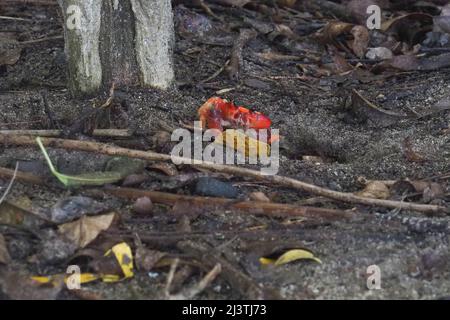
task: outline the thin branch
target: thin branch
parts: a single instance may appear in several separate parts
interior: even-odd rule
[[[15,168],[14,173],[5,191],[0,199],[0,205],[3,202],[10,191],[15,180],[17,172],[19,166],[19,162],[16,162],[16,164]]]
[[[109,187],[102,190],[107,193],[119,197],[130,199],[136,199],[142,197],[149,197],[153,202],[168,205],[174,205],[176,202],[181,201],[189,203],[196,207],[212,208],[213,209],[218,207],[248,212],[255,214],[284,217],[285,216],[299,216],[309,218],[323,218],[328,220],[339,219],[350,219],[355,214],[341,210],[315,207],[288,205],[288,204],[253,201],[238,201],[234,199],[230,199],[209,197],[189,196],[155,191],[151,191],[128,188]]]
[[[19,135],[25,135],[47,137],[56,137],[60,136],[64,134],[64,130],[0,130],[0,134]],[[132,131],[128,129],[94,129],[91,136],[104,137],[118,138],[131,137],[132,135]]]
[[[123,157],[138,158],[153,161],[169,161],[176,160],[182,163],[190,164],[195,167],[240,176],[250,177],[262,181],[270,182],[278,185],[303,191],[319,196],[323,196],[332,199],[349,203],[383,207],[394,209],[399,209],[410,210],[429,214],[450,213],[450,208],[444,206],[419,204],[415,203],[389,200],[366,198],[350,193],[338,192],[291,178],[276,175],[270,176],[264,175],[259,171],[238,167],[231,165],[222,165],[204,161],[200,161],[179,157],[173,157],[169,155],[148,151],[136,150],[112,146],[107,144],[85,141],[71,140],[51,138],[42,138],[42,143],[49,147],[91,152]],[[0,143],[7,145],[24,145],[37,147],[34,137],[9,135],[0,134]]]
[[[19,170],[13,170],[6,168],[0,167],[0,177],[12,178],[13,177],[17,180],[23,182],[39,185],[45,185],[45,181],[39,176],[30,173],[18,171]]]
[[[169,294],[168,297],[171,300],[190,300],[205,290],[205,288],[213,282],[217,276],[221,273],[222,269],[219,263],[212,268],[213,269],[207,273],[197,284],[183,290],[179,293],[172,295]],[[172,267],[171,270],[172,272]]]

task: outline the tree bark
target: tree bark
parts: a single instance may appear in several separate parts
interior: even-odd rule
[[[174,76],[172,58],[172,51],[174,40],[174,33],[171,0],[58,0],[64,15],[65,48],[68,65],[69,80],[68,85],[72,93],[76,96],[95,93],[101,90],[109,88],[114,82],[115,87],[132,86],[145,86],[166,89],[170,88],[174,81]]]

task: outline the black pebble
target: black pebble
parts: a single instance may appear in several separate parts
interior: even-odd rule
[[[237,198],[239,193],[238,189],[231,184],[226,182],[223,182],[213,178],[203,177],[198,179],[195,188],[195,193],[198,195],[216,197],[233,198]]]

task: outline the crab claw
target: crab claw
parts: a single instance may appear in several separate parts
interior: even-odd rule
[[[252,114],[248,116],[248,122],[249,128],[256,129],[266,129],[270,128],[271,124],[271,120],[266,116],[258,112],[253,112]]]
[[[202,128],[213,128],[221,130],[223,129],[221,123],[223,117],[221,111],[226,105],[230,103],[226,100],[222,99],[218,97],[211,97],[198,109],[198,113],[200,120]]]

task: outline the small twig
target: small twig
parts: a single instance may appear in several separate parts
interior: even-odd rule
[[[64,130],[0,130],[0,134],[11,135],[27,135],[31,136],[52,137],[58,137],[64,134]],[[121,138],[128,138],[132,136],[131,130],[127,129],[93,129],[92,136],[100,137]]]
[[[5,191],[0,199],[0,205],[3,202],[10,191],[14,182],[16,178],[17,171],[19,166],[19,162],[16,162],[16,164],[15,168],[14,173]]]
[[[0,20],[11,20],[20,21],[29,22],[33,22],[33,20],[29,19],[15,17],[5,16],[0,16]]]
[[[0,168],[0,177],[4,177],[9,178],[15,177],[16,180],[23,182],[39,185],[44,185],[45,181],[40,177],[31,173],[21,172],[17,170],[13,170],[1,167]]]
[[[211,9],[204,1],[205,0],[196,0],[197,4],[210,16],[222,22],[223,22],[223,18],[220,17],[215,14]]]
[[[200,282],[195,285],[183,290],[180,293],[172,295],[168,295],[169,300],[190,300],[205,290],[205,288],[213,282],[217,276],[221,273],[222,269],[220,264],[218,263],[202,278]],[[170,271],[172,271],[172,267],[171,269]]]
[[[190,196],[155,191],[151,191],[129,188],[123,188],[109,187],[104,189],[106,193],[120,197],[130,199],[135,199],[146,196],[150,198],[153,202],[168,205],[173,205],[181,200],[187,202],[197,207],[214,208],[214,207],[227,208],[258,214],[272,216],[299,216],[309,218],[340,219],[348,219],[354,216],[354,214],[342,210],[303,206],[297,206],[286,204],[266,202],[250,201],[239,201],[221,198]]]
[[[207,78],[199,82],[201,83],[205,83],[210,81],[214,79],[223,72],[228,65],[230,61],[231,60],[227,60],[224,65],[213,74]]]
[[[239,35],[234,44],[232,49],[230,58],[230,62],[226,69],[229,75],[230,80],[237,81],[239,80],[241,70],[243,63],[243,50],[245,46],[251,39],[255,38],[259,34],[255,30],[249,29],[241,29]]]
[[[101,143],[86,141],[71,140],[51,138],[42,138],[42,144],[49,147],[91,152],[117,156],[122,156],[153,161],[171,161],[176,160],[193,166],[199,168],[240,176],[250,177],[261,181],[270,182],[274,184],[307,192],[318,196],[322,196],[336,200],[349,203],[384,207],[394,209],[399,209],[410,210],[429,214],[450,213],[450,208],[444,206],[413,203],[379,199],[375,199],[358,196],[352,193],[339,192],[321,187],[288,177],[273,175],[265,175],[258,171],[231,165],[218,164],[206,161],[194,161],[188,158],[178,157],[173,156],[150,151],[145,151],[123,148]],[[21,136],[0,134],[0,143],[7,145],[25,145],[37,147],[35,139],[29,136]]]
[[[19,44],[24,45],[34,44],[47,41],[56,40],[64,39],[64,37],[62,36],[54,36],[52,37],[48,37],[40,39],[31,40],[20,42],[19,43]]]
[[[165,294],[166,298],[169,298],[171,296],[170,293],[170,288],[172,284],[174,277],[176,269],[179,263],[179,258],[175,258],[177,259],[174,259],[172,263],[171,262],[170,270],[168,274],[165,289]]]
[[[58,4],[56,0],[4,0],[2,1],[6,4],[26,4],[33,5],[52,6],[57,6]]]

